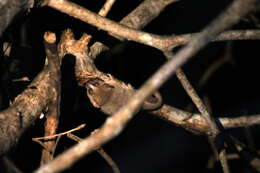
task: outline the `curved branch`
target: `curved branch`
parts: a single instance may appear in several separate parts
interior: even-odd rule
[[[166,7],[168,5],[175,2],[178,2],[178,0],[144,0],[142,3],[126,16],[122,19],[119,23],[135,29],[141,29],[149,23],[161,13]],[[92,52],[91,50],[93,57],[94,58],[103,51],[107,50],[107,46],[99,42],[97,42],[90,48],[94,50]],[[112,35],[117,38],[121,40],[125,39],[112,34],[114,33],[109,33]],[[117,49],[116,46],[112,49]]]
[[[190,34],[178,36],[172,35],[174,36],[162,36],[148,33],[131,28],[102,17],[97,14],[90,11],[74,3],[64,0],[50,0],[44,5],[46,5],[80,20],[97,27],[100,29],[107,31],[115,35],[123,38],[129,40],[135,41],[139,43],[143,44],[159,49],[163,51],[171,50],[173,47],[187,43],[191,38],[193,36],[197,37],[201,33],[195,34]],[[216,38],[216,41],[232,40],[241,39],[260,39],[260,30],[247,30],[243,31],[239,31],[235,31],[225,32],[223,34]]]
[[[169,4],[180,1],[178,0],[145,0],[135,9],[120,21],[120,24],[122,24],[131,28],[138,29],[142,29],[161,13]],[[126,38],[122,38],[115,36],[117,35],[110,34],[121,40],[123,40]]]

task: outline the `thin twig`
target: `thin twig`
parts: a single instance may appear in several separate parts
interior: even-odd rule
[[[219,159],[224,173],[230,173],[230,171],[227,158],[226,153],[226,152],[225,148],[224,148],[220,150],[219,155]]]
[[[60,140],[62,136],[58,136],[53,147],[53,148],[52,152],[53,150],[51,157],[53,158],[57,147]]]
[[[44,149],[50,152],[52,151],[50,150],[49,149],[42,141],[33,139],[31,140],[37,143],[43,147]]]
[[[213,138],[215,138],[218,133],[220,132],[216,125],[216,124],[213,118],[209,113],[206,107],[202,101],[193,87],[188,80],[182,69],[178,68],[176,72],[176,75],[187,93],[189,95],[193,102],[196,106],[204,119],[205,119],[211,130],[209,131]],[[225,149],[222,149],[219,154],[219,156],[224,173],[228,173],[229,171],[228,165],[226,161],[227,161],[225,157]],[[169,60],[173,55],[168,53],[166,55]],[[212,148],[215,148],[214,144],[212,142]],[[216,149],[213,149],[213,151],[216,151]]]
[[[210,132],[213,138],[214,139],[220,131],[219,131],[213,118],[209,113],[206,107],[196,92],[192,85],[191,85],[183,71],[179,68],[176,72],[176,75],[180,81],[185,90],[192,100],[194,104],[195,104],[202,116],[210,127]],[[220,160],[224,173],[228,173],[230,172],[225,153],[226,153],[225,148],[224,148],[220,150],[219,156]],[[212,144],[212,147],[215,148],[215,146],[216,145]],[[216,151],[215,149],[212,151]],[[171,56],[167,57],[170,58],[170,57]]]
[[[116,0],[106,0],[106,2],[103,6],[98,13],[99,15],[105,17],[108,13],[112,7],[114,3]]]
[[[216,136],[219,132],[219,131],[212,116],[211,117],[207,109],[198,95],[195,90],[190,83],[187,78],[183,71],[181,69],[177,69],[176,74],[176,75],[180,81],[185,90],[192,100],[193,102],[196,106],[203,117],[209,125],[211,129],[211,135]]]
[[[240,40],[249,40],[260,39],[260,30],[258,29],[255,29],[251,30],[235,30],[225,31],[221,33],[213,40],[211,41],[223,41]],[[189,34],[177,35],[176,34],[175,39],[179,41],[178,44],[178,45],[182,45],[187,43],[188,41],[200,33],[191,33]],[[174,36],[170,36],[173,37],[168,39],[173,39]]]
[[[214,166],[215,162],[219,160],[220,159],[216,158],[212,155],[213,156],[210,156],[207,163],[207,167],[208,169],[212,169]],[[228,160],[232,160],[241,159],[239,155],[236,153],[229,153],[231,154],[226,154]],[[258,156],[260,154],[260,150],[258,150],[257,153]]]
[[[210,131],[211,134],[208,134],[214,139],[220,132],[213,118],[207,109],[203,102],[200,98],[195,90],[191,84],[188,80],[185,74],[180,67],[176,72],[176,75],[179,80],[184,88],[186,92],[190,97],[203,117],[205,119],[211,130]],[[223,170],[224,173],[230,173],[228,163],[226,157],[226,152],[225,148],[222,148],[218,154],[216,152],[217,150],[215,144],[210,140],[211,145],[213,149],[213,151],[216,157],[218,156],[220,160]],[[165,54],[169,60],[173,55],[171,54],[173,53],[165,53]]]
[[[32,140],[49,140],[55,138],[59,136],[65,135],[69,133],[71,133],[75,131],[77,131],[85,127],[85,124],[82,124],[78,126],[77,127],[67,131],[57,134],[48,136],[40,137],[32,138]]]
[[[110,166],[114,172],[115,173],[120,173],[120,170],[112,158],[106,153],[102,147],[100,147],[97,149],[96,150],[106,161]],[[78,142],[82,141],[82,139],[77,136],[72,134],[73,133],[68,133],[67,135],[69,138]]]

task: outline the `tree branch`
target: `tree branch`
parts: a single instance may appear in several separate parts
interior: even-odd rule
[[[115,2],[115,0],[106,0],[106,2],[100,10],[98,14],[101,16],[105,17],[108,13],[112,7]]]
[[[139,43],[143,44],[165,51],[171,50],[173,47],[187,43],[190,39],[190,35],[185,35],[181,37],[175,36],[176,35],[170,36],[162,36],[148,33],[131,28],[102,17],[97,14],[90,11],[74,3],[70,2],[66,0],[49,0],[46,5],[80,20],[97,27],[100,29],[107,31],[115,35],[123,38],[129,40],[135,41]],[[259,39],[259,30],[256,31],[258,32],[252,31],[238,32],[233,31],[225,34],[220,38],[215,40],[222,41],[228,39],[236,39],[245,37],[248,39]]]
[[[15,99],[12,105],[7,109],[1,112],[0,113],[0,155],[5,154],[9,149],[15,145],[22,134],[40,115],[46,108],[47,105],[52,98],[53,95],[55,95],[53,88],[55,84],[59,79],[60,61],[58,57],[54,53],[52,49],[52,44],[46,43],[48,50],[52,56],[49,56],[48,63],[44,68],[42,72],[40,72],[37,76],[27,88],[19,95]]]
[[[54,81],[53,91],[54,91],[51,99],[48,105],[47,104],[48,109],[46,114],[45,127],[45,132],[44,136],[48,136],[56,134],[57,132],[59,122],[60,110],[60,90],[61,80],[60,82],[61,75],[59,70],[56,78],[59,79]],[[45,164],[53,159],[53,157],[55,150],[57,142],[57,140],[50,140],[48,141],[44,141],[43,143],[47,149],[47,151],[44,147],[42,151],[41,161],[41,165]],[[45,34],[46,38],[48,36],[50,41],[51,38],[53,42],[48,44],[54,44],[52,45],[55,49],[52,52],[48,51],[48,46],[46,46],[46,51],[47,57],[58,56],[57,47],[55,44],[56,40],[56,37],[54,33],[49,33],[47,34],[49,35]]]
[[[178,0],[145,0],[135,9],[120,21],[120,24],[122,24],[131,28],[138,29],[142,29],[161,13],[169,4],[176,2],[178,2]],[[112,33],[110,34],[121,40],[123,40],[126,38],[121,38]]]
[[[182,127],[191,132],[205,134],[210,133],[210,128],[204,119],[200,114],[187,112],[165,104],[160,109],[150,112],[154,115],[167,121],[175,124],[178,126]],[[230,117],[224,115],[220,115],[219,121],[220,121],[224,128],[228,129],[229,128],[237,128],[247,126],[251,126],[255,125],[260,124],[260,115],[249,115],[237,116],[237,117],[232,115],[232,118],[228,118]]]

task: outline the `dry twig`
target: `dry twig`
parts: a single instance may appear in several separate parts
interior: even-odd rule
[[[115,1],[116,0],[106,0],[106,3],[103,5],[102,10],[101,8],[98,14],[101,16],[105,17],[108,13],[112,7]]]
[[[72,132],[77,131],[85,127],[85,124],[82,124],[77,127],[62,133],[50,135],[49,136],[39,137],[32,138],[33,141],[41,145],[44,149],[42,153],[41,165],[45,164],[53,159],[53,158],[55,151],[57,145],[59,140],[60,140],[61,136],[68,134]],[[52,142],[51,145],[48,145],[47,141],[51,141]],[[55,133],[56,132],[56,128],[55,127],[54,131],[55,129]],[[51,129],[53,129],[52,127]]]
[[[120,173],[120,171],[118,167],[111,157],[108,155],[102,147],[100,147],[97,149],[96,150],[106,161],[110,166],[114,172],[115,173]],[[82,139],[77,136],[72,134],[73,133],[68,133],[67,136],[71,139],[75,141],[80,142]]]
[[[48,109],[46,114],[45,129],[45,136],[53,135],[57,133],[58,126],[59,122],[60,110],[60,79],[61,77],[59,72],[58,76],[58,80],[53,81],[55,82],[55,83],[53,87],[53,90],[55,90],[54,94],[51,99],[49,104],[47,105]],[[41,161],[41,165],[45,164],[53,159],[53,154],[54,154],[57,143],[57,141],[53,140],[49,140],[47,141],[43,141],[43,145],[45,146],[42,151]],[[44,39],[56,49],[52,51],[52,52],[48,50],[49,46],[46,46],[46,53],[47,57],[58,56],[57,47],[55,44],[56,40],[56,36],[55,34],[50,32],[46,32],[44,36]],[[45,147],[46,148],[48,149],[46,151]]]
[[[85,127],[86,125],[84,124],[82,124],[78,126],[77,127],[67,131],[61,133],[48,136],[41,137],[37,137],[31,139],[34,141],[45,140],[50,140],[56,138],[60,136],[67,135],[69,133],[73,133],[71,132],[77,131]]]
[[[201,115],[206,121],[210,128],[210,131],[209,138],[213,138],[214,139],[220,132],[213,118],[209,113],[206,107],[203,103],[202,101],[193,87],[188,80],[185,74],[180,67],[176,72],[176,75],[179,80],[184,88],[187,94],[189,95],[193,102],[194,103],[201,114]],[[218,155],[220,159],[221,163],[224,173],[229,173],[229,169],[225,153],[226,152],[224,148],[223,148]],[[165,53],[168,59],[172,58],[173,54],[171,53]],[[215,144],[212,143],[212,146],[215,147]]]

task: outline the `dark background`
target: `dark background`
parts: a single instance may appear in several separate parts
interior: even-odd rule
[[[9,73],[10,79],[27,76],[32,80],[43,68],[45,56],[42,40],[43,32],[48,31],[53,31],[59,36],[64,29],[71,28],[78,39],[84,32],[92,35],[94,41],[100,41],[111,47],[110,51],[104,53],[97,58],[96,65],[102,71],[110,73],[119,79],[132,84],[137,88],[166,61],[162,53],[156,49],[132,42],[120,42],[105,33],[91,26],[52,9],[45,7],[32,10],[26,14],[20,14],[6,32],[2,40],[11,41],[14,45],[10,61],[17,61],[16,70]],[[149,114],[142,110],[127,126],[119,136],[103,146],[108,154],[112,157],[119,167],[122,173],[138,173],[147,172],[151,173],[186,172],[222,172],[221,168],[218,162],[212,171],[206,168],[208,158],[213,154],[205,136],[195,135]],[[203,88],[198,87],[199,80],[211,64],[224,56],[227,42],[212,43],[200,52],[183,67],[190,81],[198,91],[201,96],[207,95],[210,100],[213,115],[235,116],[256,114],[260,112],[259,107],[259,65],[258,61],[259,53],[259,41],[233,41],[232,46],[232,63],[226,63],[217,70]],[[229,4],[229,0],[210,1],[206,0],[181,0],[167,7],[164,12],[142,30],[149,32],[163,35],[191,33],[200,31]],[[78,87],[74,77],[74,68],[75,61],[74,57],[66,56],[63,61],[62,68],[62,88],[61,111],[59,130],[61,132],[74,128],[80,124],[86,123],[86,128],[74,134],[82,137],[88,136],[90,132],[101,126],[107,117],[98,110],[92,107],[82,88]],[[38,120],[23,136],[18,146],[10,153],[10,157],[23,172],[31,172],[39,166],[41,146],[33,142],[31,138],[43,135],[43,120]],[[191,101],[174,75],[160,90],[166,104],[186,110]],[[65,172],[112,172],[111,167],[95,152],[88,155]],[[11,82],[1,81],[1,110],[5,109],[9,105],[8,97],[12,99],[23,90],[28,83],[24,82]],[[139,4],[141,0],[122,1],[118,0],[107,17],[118,22]],[[248,143],[245,136],[246,130],[250,130],[255,140],[255,148],[259,148],[258,134],[259,128],[255,127],[234,129],[228,131],[243,142]],[[240,160],[230,161],[231,172],[253,172],[248,164]],[[80,0],[75,2],[97,13],[105,1],[90,1]],[[257,28],[257,23],[247,17],[232,29],[252,29]],[[57,147],[57,155],[76,143],[63,136]],[[1,66],[1,74],[3,77],[10,62],[6,61]],[[198,111],[193,108],[193,112]]]

